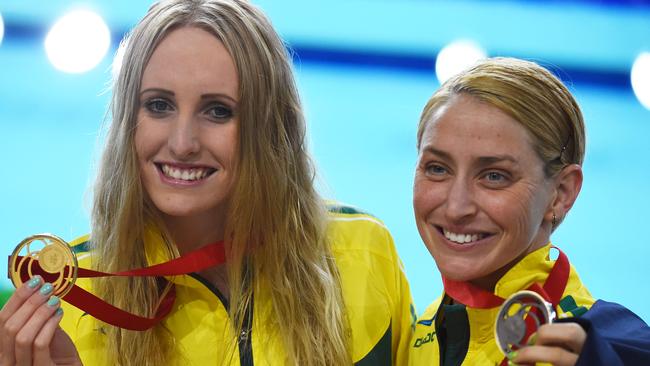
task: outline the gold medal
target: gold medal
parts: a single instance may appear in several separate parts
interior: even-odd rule
[[[65,241],[51,234],[39,234],[27,238],[20,243],[9,258],[9,275],[16,289],[35,275],[41,275],[45,281],[51,283],[54,288],[54,294],[60,297],[70,304],[101,321],[120,328],[139,331],[150,329],[161,322],[173,309],[176,296],[175,288],[172,283],[165,280],[164,276],[174,276],[197,272],[225,263],[226,258],[224,241],[212,243],[170,261],[142,268],[110,273],[87,269],[79,268],[75,252]],[[76,278],[113,277],[111,276],[130,277],[156,277],[165,282],[166,286],[153,316],[145,317],[123,310],[108,303],[75,284]]]
[[[16,248],[12,254],[9,261],[9,275],[15,287],[17,288],[36,274],[42,274],[37,270],[40,268],[45,281],[50,282],[54,288],[53,294],[57,296],[62,297],[72,289],[77,277],[77,272],[78,266],[76,257],[69,244],[57,236],[50,234],[37,234],[29,237],[22,241]]]

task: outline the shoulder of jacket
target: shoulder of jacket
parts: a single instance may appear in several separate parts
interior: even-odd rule
[[[400,263],[392,236],[384,223],[378,218],[355,207],[334,202],[327,202],[329,220],[328,227],[328,235],[334,254],[340,258],[350,258],[354,257],[358,260],[365,258],[375,261],[379,260],[381,265],[396,264]]]
[[[344,204],[332,201],[327,201],[326,204],[329,220],[338,224],[349,223],[349,226],[363,226],[380,228],[387,231],[386,227],[382,220],[375,216],[354,206]]]
[[[441,303],[443,297],[441,296],[432,302],[424,311],[418,318],[416,322],[416,327],[423,326],[428,327],[433,325],[435,321],[436,315]]]
[[[75,239],[69,243],[70,246],[75,254],[89,252],[90,242],[90,234],[86,234]]]
[[[68,243],[70,246],[77,259],[78,265],[82,268],[91,268],[91,238],[90,234],[86,234],[75,239]],[[81,282],[87,282],[86,280]]]

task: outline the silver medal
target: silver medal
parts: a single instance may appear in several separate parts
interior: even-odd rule
[[[551,304],[546,301],[543,297],[535,292],[526,290],[517,292],[508,298],[502,305],[497,316],[495,324],[495,339],[501,351],[506,355],[511,352],[526,346],[527,336],[537,331],[540,326],[550,323],[555,319],[555,313]],[[532,325],[526,323],[527,318],[532,319]]]

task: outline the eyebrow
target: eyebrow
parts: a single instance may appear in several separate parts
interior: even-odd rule
[[[511,156],[506,154],[502,155],[500,155],[481,157],[478,158],[479,165],[483,166],[485,165],[489,165],[505,161],[510,162],[516,165],[520,164],[519,163],[518,160]]]
[[[208,94],[203,94],[199,97],[203,100],[206,99],[220,98],[224,98],[228,99],[235,104],[239,103],[235,99],[230,96],[226,94],[218,93],[206,93]],[[148,88],[141,91],[139,95],[150,92],[155,92],[165,94],[170,96],[174,96],[175,94],[173,91],[161,88]]]
[[[439,156],[446,160],[453,160],[449,154],[443,151],[436,149],[431,146],[426,146],[424,149],[424,151],[429,153],[435,155]]]
[[[516,165],[519,165],[519,161],[511,155],[505,154],[501,154],[503,155],[483,156],[477,158],[477,164],[481,166],[485,166],[504,161],[510,162]],[[439,150],[431,146],[425,146],[424,151],[434,155],[436,155],[446,160],[454,160],[449,153]]]

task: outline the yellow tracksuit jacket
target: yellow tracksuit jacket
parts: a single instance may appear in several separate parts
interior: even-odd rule
[[[499,365],[504,358],[496,343],[494,333],[494,326],[499,307],[487,309],[478,309],[466,306],[467,318],[469,325],[469,345],[462,365]],[[506,273],[496,284],[494,293],[503,298],[507,298],[518,291],[526,289],[534,282],[543,284],[548,276],[555,261],[550,259],[549,252],[551,248],[550,244],[529,254]],[[415,366],[436,365],[442,365],[437,334],[439,325],[436,319],[440,312],[442,302],[445,294],[433,302],[418,319],[414,335],[410,347],[409,365]],[[573,266],[571,266],[568,282],[559,305],[555,310],[558,317],[567,317],[578,316],[586,312],[595,301],[580,280]]]
[[[406,365],[410,338],[415,317],[415,313],[408,284],[390,234],[383,224],[375,218],[347,207],[330,207],[329,237],[340,273],[345,304],[350,325],[352,358],[355,365]],[[172,312],[163,320],[163,325],[175,335],[178,344],[176,362],[183,365],[287,365],[283,343],[276,330],[271,328],[273,312],[267,289],[262,288],[255,293],[250,331],[246,337],[235,337],[227,310],[218,291],[197,276],[192,274],[175,277],[176,299]],[[64,302],[63,328],[73,340],[85,366],[105,365],[103,324]],[[151,265],[167,261],[156,242],[159,238],[153,236],[147,239],[147,257]],[[82,252],[88,236],[75,241],[81,268],[90,268],[91,254]],[[76,283],[89,291],[92,279],[81,279]]]

